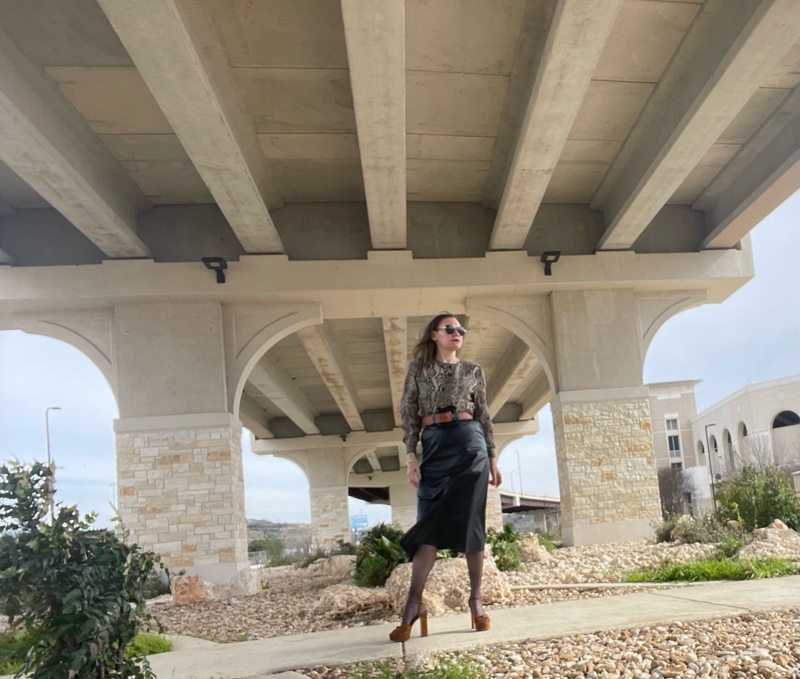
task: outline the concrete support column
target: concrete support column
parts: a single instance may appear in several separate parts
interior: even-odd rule
[[[650,423],[649,402],[645,389],[613,394],[614,398],[602,399],[578,392],[562,392],[551,401],[561,495],[562,533],[565,544],[576,545],[629,541],[652,537],[654,519],[660,516],[659,496]]]
[[[159,418],[137,418],[116,421],[118,505],[119,515],[134,541],[160,554],[173,571],[184,569],[214,585],[216,594],[255,594],[258,585],[251,576],[247,556],[247,532],[245,518],[240,426],[234,425],[228,413]]]
[[[134,540],[162,555],[171,568],[198,575],[214,586],[214,596],[240,595],[256,592],[257,586],[248,565],[241,444],[241,423],[227,411],[227,403],[222,316],[219,302],[190,302],[128,303],[115,306],[113,333],[120,419],[115,422],[119,513]]]
[[[308,451],[306,468],[309,482],[312,538],[315,548],[330,549],[336,546],[338,540],[350,541],[348,492],[346,467],[344,450],[320,450]]]
[[[501,508],[500,491],[496,486],[489,485],[487,494],[486,517],[486,529],[493,528],[497,530],[502,530],[503,526],[503,517]]]
[[[652,437],[648,389],[642,385],[643,348],[638,303],[632,291],[626,290],[553,292],[551,298],[558,373],[558,392],[551,400],[561,497],[562,531],[565,545],[577,545],[637,540],[652,536],[652,523],[661,516]]]
[[[405,531],[415,524],[417,520],[417,497],[416,490],[407,480],[404,482],[389,485],[389,496],[392,512],[392,523]]]

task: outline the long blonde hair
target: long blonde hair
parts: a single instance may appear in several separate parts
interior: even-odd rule
[[[424,372],[434,361],[436,356],[437,346],[435,341],[431,337],[432,332],[437,329],[442,320],[449,318],[457,318],[454,314],[447,312],[443,312],[433,318],[424,328],[421,333],[418,341],[413,350],[413,357],[420,362],[420,367]]]

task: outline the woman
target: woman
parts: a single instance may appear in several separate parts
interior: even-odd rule
[[[480,365],[459,359],[456,354],[462,343],[465,330],[451,313],[443,313],[432,319],[421,334],[406,376],[401,406],[402,422],[408,462],[407,473],[410,483],[417,488],[418,504],[417,522],[401,539],[401,545],[413,559],[410,589],[401,624],[390,635],[391,641],[407,641],[415,620],[420,619],[421,635],[427,637],[427,610],[422,601],[423,590],[429,573],[436,559],[437,549],[450,549],[465,553],[470,579],[469,603],[473,628],[481,631],[489,629],[489,616],[485,614],[480,596],[485,540],[485,509],[488,483],[499,487],[502,480],[497,464],[491,419],[487,408],[485,379]],[[421,437],[421,460],[417,461],[416,448]]]

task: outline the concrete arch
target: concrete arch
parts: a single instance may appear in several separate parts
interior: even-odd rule
[[[638,301],[640,322],[640,341],[641,353],[644,365],[651,344],[660,329],[670,320],[684,311],[701,305],[708,301],[706,291],[693,291],[684,293],[679,293],[666,297],[658,297],[642,295],[637,296]]]
[[[552,394],[558,393],[558,385],[555,350],[549,296],[538,296],[519,298],[478,298],[466,299],[466,314],[491,321],[506,329],[521,339],[534,351],[543,367]]]
[[[698,457],[702,457],[705,453],[705,446],[703,442],[698,440],[697,445],[697,453]]]
[[[254,305],[235,305],[224,309],[225,334],[229,340],[226,344],[226,358],[229,407],[234,416],[238,417],[244,387],[251,370],[266,352],[281,340],[303,328],[322,323],[321,306],[314,304],[304,304],[291,308]]]
[[[11,326],[1,328],[19,330],[27,334],[39,335],[63,342],[75,348],[90,360],[99,370],[105,379],[110,389],[119,413],[116,369],[107,351],[102,348],[97,340],[90,337],[89,333],[83,334],[63,323],[47,320],[20,319],[16,318]],[[109,318],[108,340],[110,344],[110,327],[111,319]]]
[[[800,424],[800,415],[793,411],[788,409],[784,409],[773,416],[770,420],[770,430]]]
[[[716,437],[712,434],[709,439],[709,443],[710,451],[718,455],[719,449],[718,443]]]
[[[736,471],[736,452],[733,445],[732,437],[730,429],[726,428],[723,430],[722,439],[725,463],[729,467],[730,471]]]
[[[741,445],[746,437],[748,436],[748,430],[747,426],[744,421],[740,421],[737,427],[737,438]]]

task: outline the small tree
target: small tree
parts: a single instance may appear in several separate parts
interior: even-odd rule
[[[663,467],[658,469],[658,482],[662,514],[665,519],[669,516],[683,513],[683,504],[685,495],[693,490],[692,482],[681,471],[677,471],[669,467]]]
[[[156,555],[125,543],[126,534],[93,527],[95,515],[80,516],[76,507],[64,507],[57,503],[53,523],[45,522],[53,492],[53,468],[38,462],[28,466],[15,462],[0,467],[0,603],[12,623],[22,622],[30,640],[26,662],[17,674],[40,679],[63,677],[72,679],[93,678],[140,678],[153,676],[145,657],[125,658],[127,646],[149,620],[142,588],[146,578],[160,560]]]
[[[787,476],[775,466],[769,466],[759,469],[752,465],[747,465],[733,477],[724,481],[717,487],[716,494],[719,515],[724,520],[741,519],[744,528],[749,531],[769,525],[774,519],[779,519],[796,531],[800,522],[800,503]]]
[[[783,441],[774,441],[770,433],[762,432],[748,435],[744,440],[742,447],[742,458],[744,462],[762,470],[768,467],[776,467],[788,475],[800,468],[800,447],[796,444],[790,447]]]

